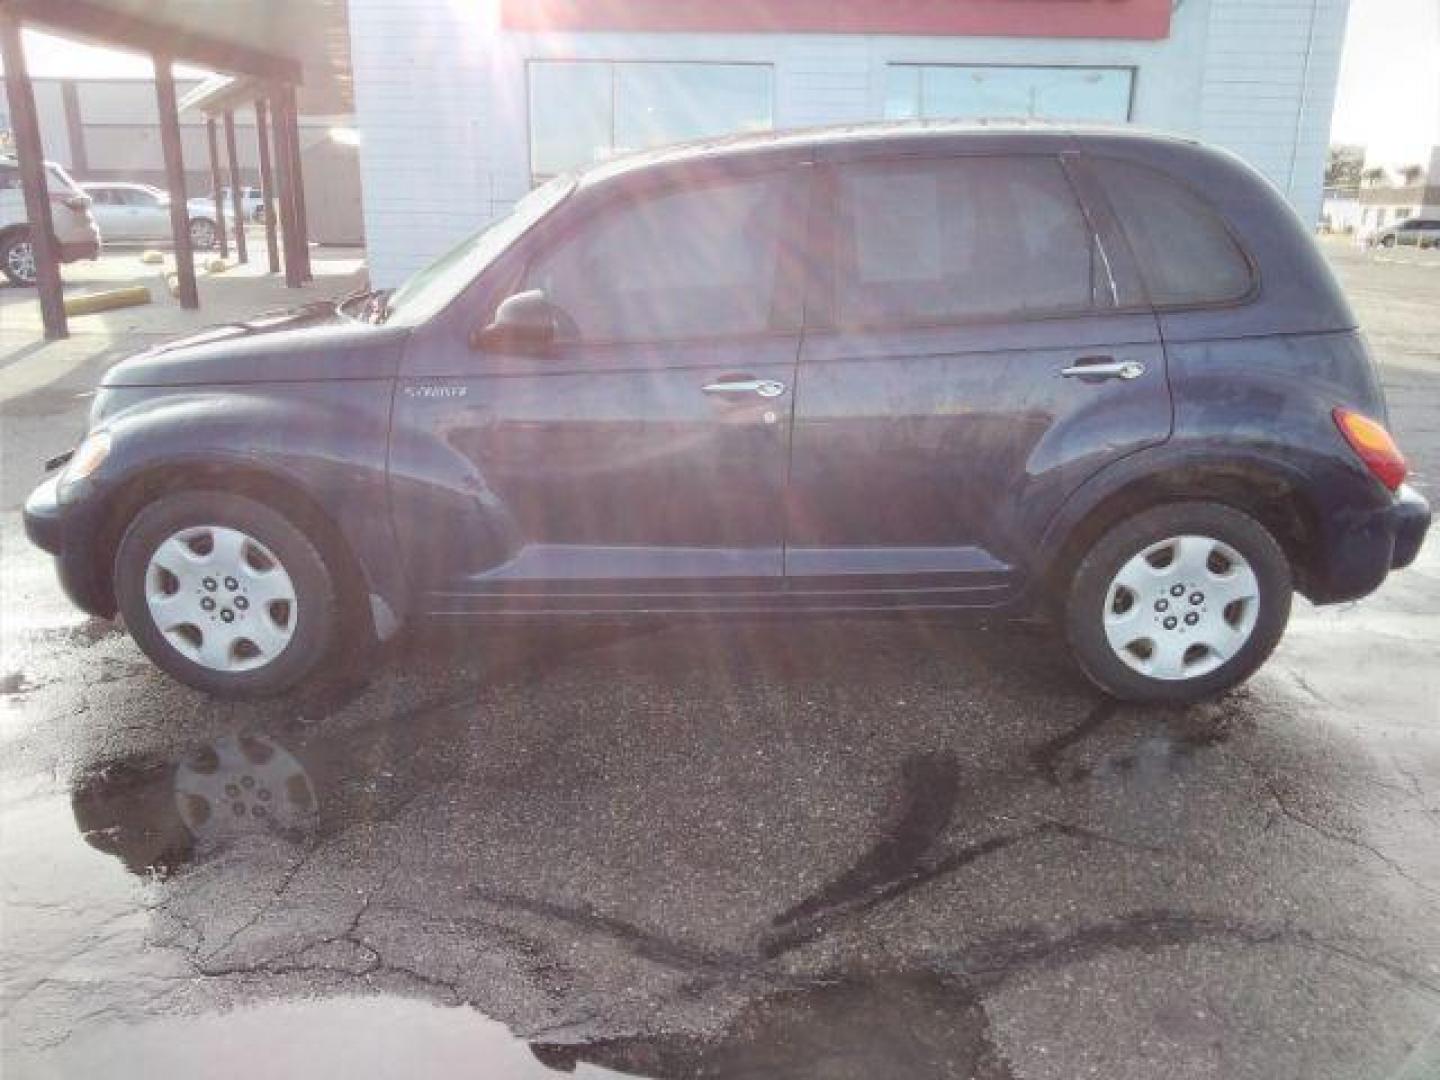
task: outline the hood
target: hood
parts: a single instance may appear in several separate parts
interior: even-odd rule
[[[326,301],[260,315],[247,320],[218,325],[133,355],[110,368],[100,383],[104,387],[165,386],[323,381],[390,378],[395,376],[406,329],[353,321],[338,314],[333,302]]]

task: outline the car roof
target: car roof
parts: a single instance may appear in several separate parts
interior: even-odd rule
[[[585,185],[652,168],[756,155],[813,152],[829,158],[868,156],[889,151],[908,153],[943,150],[981,149],[1016,152],[1077,148],[1093,138],[1120,139],[1137,143],[1200,145],[1196,139],[1127,125],[1085,124],[1040,120],[980,119],[882,121],[774,131],[748,132],[708,138],[622,155],[578,170],[577,179]]]

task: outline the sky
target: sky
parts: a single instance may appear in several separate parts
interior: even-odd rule
[[[1393,167],[1428,162],[1430,147],[1440,144],[1440,0],[1351,0],[1331,141],[1367,146],[1367,163]],[[149,76],[151,66],[145,57],[76,44],[26,31],[26,51],[33,75]],[[177,75],[204,74],[177,65]]]
[[[1351,0],[1331,141],[1366,146],[1368,164],[1394,168],[1410,164],[1427,164],[1431,146],[1440,145],[1440,0]]]

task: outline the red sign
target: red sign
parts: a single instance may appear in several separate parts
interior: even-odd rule
[[[598,31],[793,32],[1032,37],[1161,39],[1169,34],[1172,0],[502,0],[502,24],[510,30],[568,32]]]

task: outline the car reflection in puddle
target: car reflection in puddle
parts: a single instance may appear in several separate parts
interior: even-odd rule
[[[478,1012],[396,998],[337,998],[259,1004],[227,1013],[116,1026],[74,1039],[46,1064],[64,1074],[94,1071],[109,1063],[133,1061],[155,1076],[220,1044],[246,1040],[249,1028],[269,1046],[252,1065],[290,1073],[330,1072],[373,1038],[373,1025],[408,1021],[356,1059],[359,1075],[385,1075],[384,1061],[423,1060],[435,1075],[482,1066],[482,1074],[517,1078],[570,1072],[580,1076],[838,1078],[892,1075],[1003,1080],[1011,1075],[991,1043],[983,1005],[962,978],[937,971],[890,972],[817,979],[789,979],[766,967],[770,961],[818,934],[825,920],[864,908],[954,867],[954,859],[933,866],[930,855],[956,809],[960,773],[953,757],[916,754],[902,767],[904,802],[887,832],[852,868],[810,898],[774,918],[753,961],[707,956],[586,910],[553,906],[547,914],[633,941],[639,952],[661,957],[668,952],[718,978],[750,977],[778,989],[762,991],[718,1033],[704,1036],[666,1033],[566,1041],[522,1040]],[[190,865],[219,858],[248,838],[265,837],[305,849],[319,839],[324,806],[300,758],[264,734],[222,736],[195,749],[176,764],[154,761],[111,765],[78,784],[71,799],[80,832],[88,844],[119,859],[133,874],[168,878]],[[707,979],[702,973],[693,990],[702,993]]]

